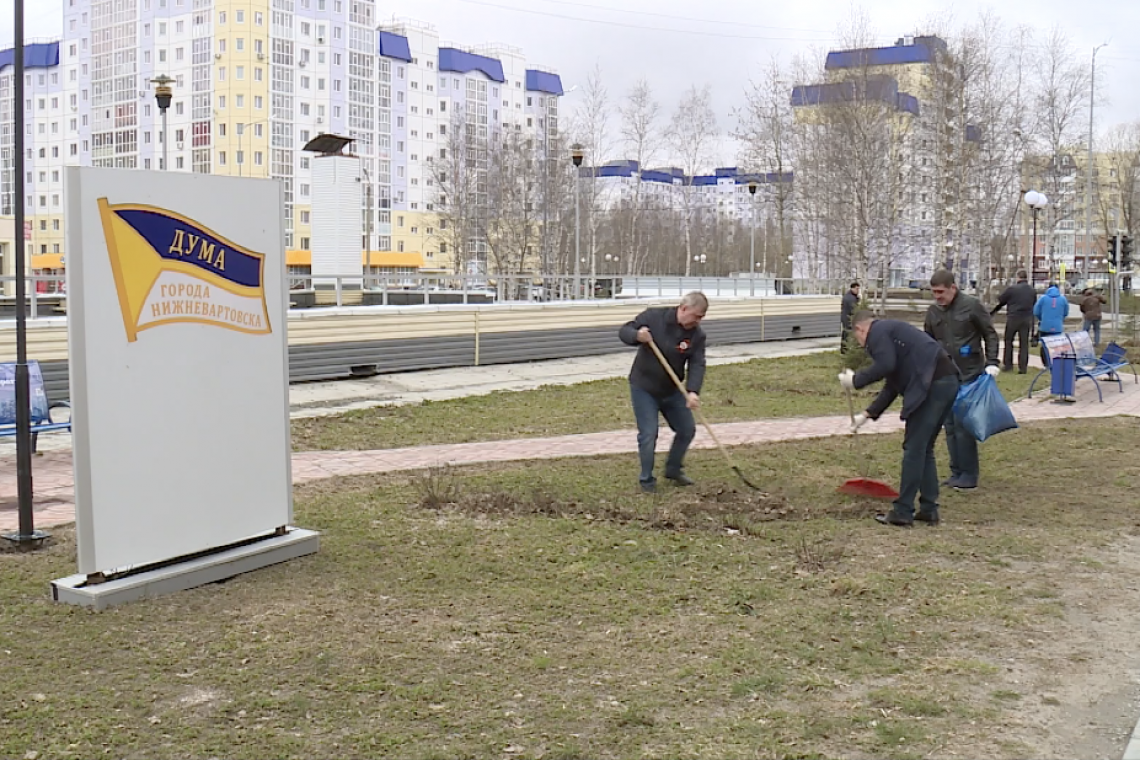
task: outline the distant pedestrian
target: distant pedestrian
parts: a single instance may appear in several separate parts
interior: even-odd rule
[[[1099,348],[1101,340],[1102,305],[1107,303],[1105,297],[1092,289],[1085,289],[1080,306],[1083,317],[1082,330],[1090,332],[1094,339],[1094,345]]]
[[[1030,335],[1033,325],[1033,311],[1036,299],[1036,293],[1030,284],[1025,270],[1019,270],[1016,275],[1017,282],[1003,291],[996,306],[989,312],[993,317],[1001,308],[1006,307],[1007,315],[1004,336],[1003,369],[1009,372],[1013,367],[1013,341],[1016,336],[1018,343],[1018,374],[1026,374],[1028,365]]]
[[[678,486],[692,485],[694,481],[683,472],[683,459],[696,433],[696,426],[692,410],[700,407],[699,395],[706,370],[705,350],[706,336],[700,325],[708,309],[708,300],[702,292],[696,291],[684,295],[678,307],[657,307],[647,309],[619,329],[619,337],[624,343],[638,347],[629,377],[632,405],[638,429],[637,439],[640,463],[640,488],[649,494],[656,491],[655,454],[659,425],[659,414],[663,416],[675,435],[665,465],[664,476]],[[685,383],[687,394],[682,394],[648,344],[651,340],[656,344],[679,379]]]
[[[863,413],[854,416],[853,433],[868,419],[877,419],[899,395],[903,396],[901,416],[905,423],[899,494],[890,513],[875,516],[880,523],[904,527],[912,525],[915,519],[933,525],[939,524],[939,483],[934,448],[940,430],[949,416],[959,388],[959,371],[943,346],[927,334],[900,320],[879,320],[869,311],[863,310],[853,317],[853,332],[859,345],[864,346],[873,362],[872,366],[857,373],[847,370],[839,375],[840,384],[846,389],[859,389],[884,379],[883,388]],[[920,504],[917,514],[913,507],[917,496]]]
[[[848,291],[843,295],[841,303],[841,324],[842,328],[840,349],[841,353],[846,353],[848,348],[848,339],[852,326],[852,318],[860,302],[860,282],[852,282]]]
[[[960,292],[952,272],[943,269],[935,272],[930,281],[934,304],[929,307],[923,328],[943,346],[960,371],[960,379],[963,384],[973,382],[984,372],[991,375],[998,375],[998,338],[989,313],[975,297]],[[947,445],[949,452],[951,476],[944,484],[959,490],[970,490],[977,487],[980,472],[977,439],[956,421],[955,415],[947,415],[945,426]]]

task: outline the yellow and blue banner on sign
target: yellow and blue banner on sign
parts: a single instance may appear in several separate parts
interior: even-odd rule
[[[252,334],[272,333],[265,297],[265,256],[233,243],[191,219],[166,209],[140,204],[109,204],[106,198],[99,198],[98,204],[128,341],[134,343],[139,332],[157,326],[175,323],[193,323],[210,325]]]

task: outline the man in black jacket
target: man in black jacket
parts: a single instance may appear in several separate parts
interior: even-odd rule
[[[934,302],[929,308],[925,320],[925,331],[944,347],[960,371],[960,381],[964,384],[973,382],[984,372],[993,376],[999,374],[997,357],[998,349],[998,338],[989,313],[975,297],[959,292],[953,273],[939,269],[930,279]],[[977,441],[967,430],[959,425],[952,414],[946,420],[946,439],[949,452],[951,476],[944,484],[959,490],[971,490],[977,487],[980,470]]]
[[[1003,370],[1010,371],[1013,367],[1013,340],[1016,335],[1018,342],[1018,373],[1026,374],[1028,365],[1030,332],[1034,321],[1033,310],[1037,297],[1033,287],[1027,281],[1028,277],[1025,270],[1018,270],[1017,275],[1017,283],[1002,291],[997,304],[990,312],[992,318],[1004,306],[1007,310],[1007,318],[1004,334]]]
[[[934,449],[938,434],[950,412],[959,388],[958,370],[943,347],[931,337],[906,322],[895,320],[877,320],[870,311],[861,311],[853,318],[853,332],[873,361],[872,367],[856,373],[846,370],[838,376],[842,386],[848,390],[860,389],[880,380],[885,380],[883,388],[864,413],[854,416],[853,433],[868,419],[878,419],[901,392],[904,399],[900,417],[906,422],[899,492],[890,513],[875,516],[880,523],[910,527],[915,519],[935,526],[940,520],[938,507],[939,485]],[[919,495],[920,508],[916,514],[913,503]]]
[[[694,483],[683,471],[683,459],[695,435],[696,427],[692,410],[700,406],[699,396],[706,368],[705,356],[706,336],[699,324],[708,310],[708,302],[703,293],[694,291],[684,295],[678,307],[649,308],[619,329],[619,337],[626,344],[639,346],[629,377],[632,404],[638,428],[637,439],[641,469],[639,481],[642,491],[649,493],[656,491],[655,464],[655,449],[658,437],[659,415],[663,415],[675,435],[666,461],[664,475],[676,485],[690,485]],[[685,382],[687,393],[682,395],[647,343],[654,341],[679,379]]]
[[[852,318],[859,304],[860,298],[860,284],[857,282],[852,282],[849,290],[843,296],[841,302],[841,324],[842,328],[840,350],[841,353],[846,353],[848,346],[848,339],[852,326]]]

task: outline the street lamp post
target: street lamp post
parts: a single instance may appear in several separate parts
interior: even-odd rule
[[[3,538],[24,548],[40,547],[50,534],[34,529],[30,392],[30,377],[26,354],[25,271],[25,165],[24,116],[25,110],[24,87],[25,83],[24,44],[24,0],[14,0],[13,98],[13,122],[16,126],[13,131],[14,232],[16,320],[15,407],[16,427],[18,532],[4,534]]]
[[[584,156],[583,146],[576,142],[571,148],[571,156],[575,171],[574,183],[575,191],[575,245],[574,268],[574,293],[573,298],[578,299],[580,295],[580,197],[580,169]]]
[[[1033,219],[1032,246],[1030,253],[1030,285],[1035,287],[1035,278],[1036,268],[1035,264],[1037,247],[1037,223],[1038,213],[1047,206],[1048,200],[1046,196],[1039,192],[1031,190],[1025,194],[1024,201],[1031,208]]]
[[[163,74],[149,81],[155,85],[155,94],[156,102],[161,114],[162,134],[162,170],[169,170],[168,155],[167,112],[172,100],[172,90],[171,85],[175,80]]]
[[[755,236],[756,218],[755,195],[758,188],[758,183],[754,180],[748,182],[748,189],[750,196],[751,216],[750,235],[750,295],[755,296],[755,271],[756,267],[755,258]]]

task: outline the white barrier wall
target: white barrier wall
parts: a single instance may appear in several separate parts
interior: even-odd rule
[[[66,169],[70,369],[79,571],[88,574],[153,563],[232,544],[288,525],[292,517],[282,186],[276,181],[191,174],[70,167]]]

